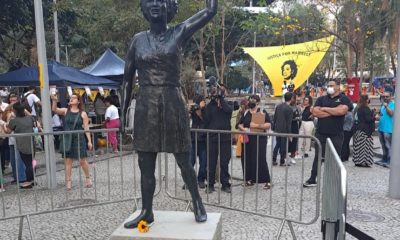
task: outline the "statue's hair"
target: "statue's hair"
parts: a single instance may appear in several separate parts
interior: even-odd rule
[[[177,0],[163,0],[166,2],[167,6],[167,23],[168,23],[174,18],[178,11],[178,5]],[[144,10],[144,6],[145,2],[144,0],[140,0],[140,4],[141,10],[145,18],[149,21],[149,16],[146,14],[149,14],[145,11]]]

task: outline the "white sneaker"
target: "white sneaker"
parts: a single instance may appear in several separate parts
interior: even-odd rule
[[[292,164],[296,164],[296,162],[293,158],[289,158],[289,162]]]

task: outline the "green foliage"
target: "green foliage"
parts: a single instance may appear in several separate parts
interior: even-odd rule
[[[366,68],[376,73],[387,72],[382,45],[388,44],[383,40],[389,35],[398,34],[394,23],[400,12],[400,0],[388,0],[389,7],[382,9],[383,0],[348,0],[336,1],[336,5],[330,0],[315,1],[315,4],[300,4],[299,1],[285,0],[276,1],[286,7],[272,11],[270,5],[271,0],[257,0],[257,6],[266,6],[270,9],[260,14],[253,14],[240,10],[235,6],[244,6],[244,0],[219,0],[219,10],[213,21],[195,35],[185,48],[184,53],[186,76],[190,75],[192,70],[200,70],[200,57],[203,61],[203,66],[209,74],[225,76],[233,89],[247,81],[251,74],[247,69],[250,65],[240,68],[229,68],[231,62],[250,60],[249,56],[243,53],[240,47],[254,46],[254,31],[257,35],[256,46],[273,46],[308,41],[334,34],[338,36],[337,47],[339,66],[345,66],[346,43],[350,43],[355,52],[365,48]],[[53,6],[53,0],[43,0],[44,13],[48,58],[54,59],[54,41],[53,10],[57,8],[58,14],[60,44],[72,45],[68,48],[70,65],[80,68],[92,63],[106,48],[110,48],[120,56],[125,56],[127,46],[134,34],[148,28],[148,24],[143,17],[139,5],[140,0],[57,0],[57,6]],[[0,71],[5,71],[19,58],[29,65],[34,64],[36,49],[33,0],[1,0],[2,11],[0,13]],[[179,11],[171,25],[184,21],[206,6],[204,0],[179,1]],[[319,68],[318,79],[314,77],[317,82],[332,65],[332,54],[328,54]],[[327,20],[327,13],[333,14],[338,23],[338,31],[332,30],[334,27]],[[329,12],[329,8],[343,6],[338,13]],[[65,50],[61,47],[61,61],[65,62]],[[204,46],[199,45],[203,40]],[[188,89],[187,95],[191,95]]]
[[[229,68],[226,74],[225,80],[226,78],[226,84],[228,88],[233,89],[242,89],[248,87],[250,83],[248,77],[245,77],[250,75],[246,74],[244,77],[243,74],[243,73],[240,68]]]

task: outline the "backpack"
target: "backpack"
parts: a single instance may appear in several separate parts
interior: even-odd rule
[[[27,98],[28,96],[32,94],[33,93],[30,93],[26,95],[22,95],[21,99],[21,103],[24,107],[25,109],[31,113],[32,112],[32,108],[29,104],[29,102]]]
[[[35,108],[36,116],[41,116],[42,110],[42,109],[41,105],[34,102],[32,105],[30,105],[28,99],[27,99],[29,95],[33,94],[34,93],[30,93],[25,96],[24,94],[21,98],[21,102],[25,109],[31,113],[32,113],[32,107],[34,107]]]

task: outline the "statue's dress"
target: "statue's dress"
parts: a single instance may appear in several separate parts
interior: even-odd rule
[[[137,95],[134,124],[134,146],[137,151],[150,152],[159,152],[178,153],[190,151],[190,138],[189,117],[186,106],[180,83],[181,63],[181,43],[176,38],[174,28],[169,28],[164,35],[157,39],[152,36],[149,32],[142,32],[136,35],[133,40],[134,51],[134,64],[138,72],[139,91]]]

